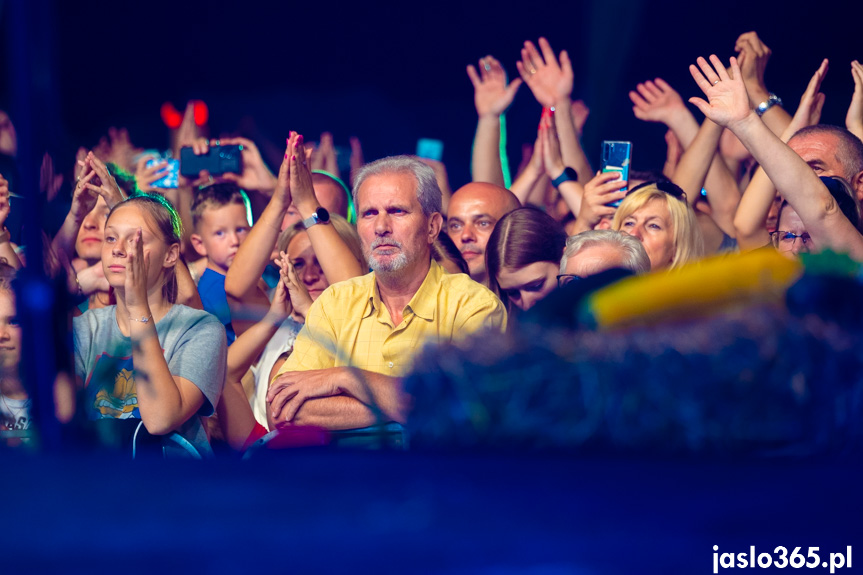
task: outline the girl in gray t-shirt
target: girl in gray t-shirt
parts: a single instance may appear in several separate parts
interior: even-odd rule
[[[174,268],[178,261],[181,230],[179,215],[162,196],[145,194],[132,197],[113,206],[105,225],[105,237],[102,249],[102,264],[106,278],[116,294],[116,305],[89,311],[73,320],[76,374],[83,389],[84,413],[97,424],[99,437],[104,443],[139,450],[144,443],[158,447],[161,453],[212,454],[201,418],[213,414],[224,384],[227,351],[225,331],[218,319],[205,312],[174,303],[177,290]]]

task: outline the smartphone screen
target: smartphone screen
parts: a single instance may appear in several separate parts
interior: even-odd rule
[[[416,154],[418,157],[438,161],[442,161],[443,147],[443,143],[441,140],[422,138],[417,141],[417,149]]]
[[[631,161],[631,142],[623,141],[605,141],[602,143],[601,170],[603,173],[610,172],[616,172],[620,174],[618,179],[628,181]],[[618,200],[607,205],[618,208],[622,200]],[[625,186],[620,190],[626,190]]]
[[[154,182],[150,185],[157,188],[174,189],[178,187],[179,167],[179,161],[175,159],[167,159],[167,174],[162,178]],[[151,167],[161,161],[156,159],[151,159],[146,164],[147,167]]]

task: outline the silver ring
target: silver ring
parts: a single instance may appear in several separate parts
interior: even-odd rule
[[[484,68],[486,71],[490,71],[491,67],[490,66],[488,63],[484,63]]]
[[[717,80],[713,82],[713,85],[716,85],[721,81]]]
[[[536,74],[537,72],[538,71],[534,68],[528,71],[532,75]]]
[[[220,139],[216,139],[215,142],[215,146],[220,146]]]

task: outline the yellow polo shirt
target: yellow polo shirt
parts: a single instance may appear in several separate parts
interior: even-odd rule
[[[307,315],[306,322],[296,339],[292,353],[278,373],[350,366],[390,376],[402,376],[409,371],[414,358],[426,344],[459,341],[485,328],[505,330],[507,317],[503,304],[490,290],[463,274],[448,275],[436,261],[431,261],[430,269],[423,283],[403,311],[403,322],[394,327],[388,310],[381,300],[374,272],[328,287],[312,305]]]

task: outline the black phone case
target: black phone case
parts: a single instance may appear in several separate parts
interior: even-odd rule
[[[212,175],[220,175],[226,173],[241,173],[242,169],[241,162],[241,145],[227,145],[225,146],[214,146],[210,147],[207,154],[201,155],[195,155],[191,147],[183,147],[180,151],[180,174],[186,177],[194,178],[204,169]]]

